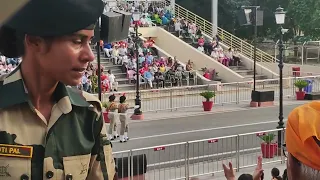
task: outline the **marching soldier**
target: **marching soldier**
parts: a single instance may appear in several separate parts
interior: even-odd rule
[[[30,0],[26,5],[0,27],[0,52],[8,57],[22,57],[22,62],[12,73],[0,76],[0,171],[1,180],[40,180],[44,179],[67,180],[109,180],[116,179],[115,165],[110,142],[106,138],[106,132],[101,114],[102,105],[98,99],[92,95],[67,86],[76,86],[80,81],[88,64],[94,60],[94,55],[91,50],[89,43],[94,35],[94,24],[103,12],[103,2],[99,0]]]
[[[129,104],[126,103],[126,96],[124,95],[123,94],[120,98],[120,103],[118,107],[118,112],[120,116],[119,117],[121,125],[120,128],[120,143],[125,142],[129,140],[128,133],[128,118],[127,111],[128,109],[132,109],[134,107],[129,107]]]
[[[118,115],[116,111],[118,108],[118,107],[115,101],[115,95],[110,95],[109,98],[109,102],[108,100],[106,109],[108,112],[108,117],[110,121],[110,124],[108,130],[108,138],[109,140],[113,140],[117,138],[118,137],[117,130],[117,119]]]

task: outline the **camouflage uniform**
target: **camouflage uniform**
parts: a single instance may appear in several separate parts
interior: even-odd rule
[[[60,82],[54,92],[55,104],[52,109],[51,117],[48,123],[38,110],[34,108],[30,100],[21,75],[20,66],[17,69],[8,75],[0,77],[0,180],[36,180],[49,179],[62,180],[66,179],[85,180],[113,180],[115,173],[115,165],[112,153],[111,144],[106,138],[106,131],[101,114],[101,104],[99,100],[92,95],[66,86]],[[16,149],[13,151],[5,151],[9,149]]]

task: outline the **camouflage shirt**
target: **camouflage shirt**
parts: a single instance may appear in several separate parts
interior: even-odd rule
[[[115,165],[110,142],[105,139],[106,130],[101,113],[101,102],[95,97],[87,93],[67,87],[63,84],[59,83],[54,93],[55,103],[52,109],[50,119],[48,122],[39,111],[32,105],[22,79],[20,67],[8,75],[0,77],[0,180],[38,180],[47,179],[62,180],[66,179],[83,180],[112,180],[115,174]]]

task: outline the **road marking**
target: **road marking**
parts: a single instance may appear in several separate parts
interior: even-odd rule
[[[255,123],[243,124],[235,125],[231,126],[227,126],[211,128],[201,129],[185,131],[178,132],[172,133],[161,134],[148,136],[132,138],[130,138],[130,141],[134,140],[138,140],[145,139],[161,137],[166,136],[178,135],[192,133],[208,131],[214,130],[218,130],[234,128],[242,127],[247,126],[252,126],[266,124],[276,123],[279,122],[278,120],[276,121],[267,121]],[[284,119],[284,122],[288,120],[286,119]]]

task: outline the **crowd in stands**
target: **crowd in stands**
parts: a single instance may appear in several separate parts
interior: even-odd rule
[[[19,58],[7,58],[4,56],[0,54],[0,75],[4,74],[9,73],[15,69],[19,64],[21,61],[21,59]]]
[[[188,21],[182,18],[177,17],[174,23],[174,30],[177,36],[181,38],[190,38],[196,46],[196,47],[199,51],[204,53],[210,56],[217,61],[224,65],[228,67],[231,66],[236,66],[240,64],[241,62],[239,53],[237,49],[229,49],[224,51],[222,47],[218,44],[221,40],[222,39],[218,35],[211,40],[209,41],[206,40],[203,35],[200,27],[196,26],[195,22]]]
[[[150,88],[154,88],[153,84],[157,84],[157,88],[161,87],[165,87],[166,84],[175,85],[182,85],[182,78],[188,78],[194,74],[190,74],[193,65],[190,61],[185,67],[179,63],[177,59],[169,57],[170,58],[159,57],[159,55],[156,48],[152,47],[155,41],[151,38],[138,44],[138,58],[134,52],[134,48],[135,46],[130,37],[126,42],[112,43],[113,44],[108,43],[104,44],[103,50],[107,58],[111,58],[114,64],[122,65],[122,71],[126,73],[129,80],[137,81],[136,75],[137,71],[137,60],[139,65],[139,83],[143,85],[149,85]]]

